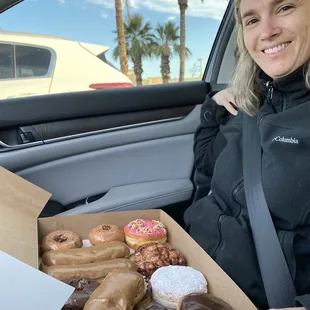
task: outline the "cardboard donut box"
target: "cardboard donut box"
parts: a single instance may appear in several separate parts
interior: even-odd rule
[[[72,293],[74,288],[45,274],[39,270],[39,244],[46,234],[58,229],[72,230],[81,235],[82,239],[86,239],[90,230],[100,224],[113,224],[123,227],[131,221],[138,218],[159,220],[166,225],[168,232],[168,241],[186,257],[188,265],[204,274],[208,283],[208,292],[224,300],[235,310],[251,310],[256,308],[242,291],[232,280],[211,258],[174,220],[161,210],[153,210],[113,212],[75,216],[70,216],[43,218],[37,218],[50,198],[51,194],[0,166],[0,208],[1,212],[0,233],[0,273],[2,285],[0,292],[0,298],[5,309],[60,310]]]

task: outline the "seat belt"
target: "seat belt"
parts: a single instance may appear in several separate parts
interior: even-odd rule
[[[262,160],[262,155],[261,142],[257,122],[257,117],[250,117],[244,113],[243,132],[243,172],[245,193],[248,212],[251,227],[259,265],[264,287],[268,302],[270,308],[282,308],[293,307],[293,300],[296,296],[295,287],[284,255],[273,223],[265,197],[263,190],[261,178]]]

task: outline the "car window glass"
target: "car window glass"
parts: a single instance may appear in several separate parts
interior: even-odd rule
[[[51,52],[48,50],[40,48],[27,46],[15,46],[16,60],[16,77],[20,78],[29,77],[38,77],[46,75],[48,71],[50,63],[51,57]]]
[[[13,50],[12,45],[4,44],[0,44],[0,79],[9,79],[14,77],[13,58]]]
[[[230,38],[227,44],[225,52],[222,60],[217,81],[217,83],[222,84],[228,84],[232,76],[233,72],[235,69],[237,61],[237,48],[236,43],[237,41],[235,28],[234,31],[231,33]]]
[[[156,1],[134,0],[26,0],[0,14],[0,43],[15,46],[13,54],[9,47],[2,48],[0,63],[1,67],[1,87],[7,89],[0,93],[0,99],[43,94],[52,94],[70,92],[103,90],[113,88],[136,87],[167,83],[189,82],[202,80],[205,69],[215,38],[228,5],[228,0],[160,0]]]

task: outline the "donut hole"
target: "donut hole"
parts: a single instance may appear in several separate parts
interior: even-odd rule
[[[62,234],[58,234],[60,235],[57,235],[54,237],[54,241],[59,242],[57,243],[62,243],[66,241],[67,241],[68,238],[64,235]]]
[[[102,229],[103,231],[107,231],[111,229],[111,226],[109,225],[102,225]]]

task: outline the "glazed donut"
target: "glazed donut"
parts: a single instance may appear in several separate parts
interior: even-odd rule
[[[179,301],[182,297],[192,293],[207,293],[207,282],[203,274],[196,270],[191,267],[185,266],[165,266],[167,267],[162,267],[156,270],[153,274],[150,281],[152,286],[153,298],[155,301],[165,307],[170,308],[176,309]]]
[[[83,244],[81,237],[76,233],[68,230],[56,230],[46,235],[43,239],[41,243],[41,248],[42,254],[43,254],[49,251],[65,249],[81,248]]]
[[[86,303],[94,291],[98,288],[100,284],[97,281],[89,279],[74,279],[68,282],[69,285],[74,287],[75,289],[74,291],[61,310],[83,310]]]
[[[137,219],[132,221],[125,226],[124,229],[125,236],[125,240],[129,247],[135,249],[139,248],[143,244],[152,242],[165,243],[167,240],[167,230],[164,224],[155,220],[151,220]]]
[[[92,245],[97,245],[108,242],[113,241],[119,241],[124,242],[125,237],[122,229],[115,225],[109,224],[104,224],[96,227],[91,230],[88,236],[89,240]]]
[[[213,295],[206,293],[192,293],[181,298],[179,301],[177,310],[185,310],[189,309],[194,310],[233,310],[230,306],[221,299]]]

